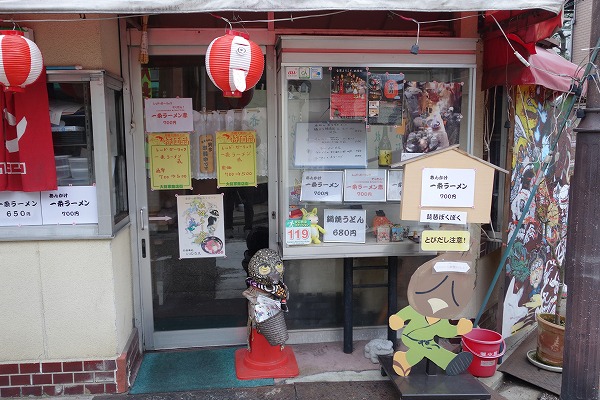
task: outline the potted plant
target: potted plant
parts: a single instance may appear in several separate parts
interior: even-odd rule
[[[554,313],[541,313],[537,314],[537,341],[536,356],[538,361],[553,367],[562,367],[563,361],[564,338],[565,328],[565,317],[561,315],[561,301],[564,289],[564,261],[561,263],[557,256],[557,247],[562,241],[566,240],[566,230],[560,225],[560,215],[561,211],[555,200],[549,196],[543,196],[539,201],[536,210],[536,214],[542,224],[545,241],[550,250],[551,259],[558,269],[558,289],[556,305]]]

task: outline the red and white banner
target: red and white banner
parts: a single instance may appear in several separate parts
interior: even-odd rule
[[[2,123],[0,131],[0,191],[20,191],[29,192],[53,190],[57,189],[56,169],[55,164],[49,113],[49,106],[45,74],[45,70],[38,80],[24,88],[24,92],[12,92],[3,90],[0,94],[0,107],[2,111]]]

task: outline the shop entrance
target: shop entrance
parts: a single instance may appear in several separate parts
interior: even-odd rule
[[[243,296],[246,274],[242,266],[248,232],[259,230],[268,236],[267,127],[265,85],[264,79],[240,99],[225,99],[206,74],[203,56],[152,56],[149,63],[141,68],[141,98],[192,99],[195,129],[189,136],[190,144],[192,189],[167,189],[154,190],[148,158],[148,133],[145,133],[144,152],[140,150],[136,156],[136,168],[144,168],[143,190],[139,187],[140,173],[136,182],[139,198],[147,198],[146,206],[140,211],[141,253],[140,262],[143,336],[146,349],[240,344],[246,342],[247,301]],[[215,131],[244,131],[255,130],[257,141],[257,186],[244,186],[233,188],[221,188],[217,186],[215,153],[201,160],[202,141],[211,136],[214,145]],[[218,204],[222,195],[222,206],[215,214],[216,220],[224,224],[224,234],[217,239],[225,250],[225,255],[188,258],[182,257],[179,234],[195,221],[182,219],[178,196],[214,195]]]

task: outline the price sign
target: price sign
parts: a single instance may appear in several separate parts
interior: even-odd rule
[[[285,232],[287,245],[305,245],[311,243],[310,226],[310,220],[286,220],[286,228]]]
[[[325,232],[323,236],[323,242],[329,242],[365,243],[366,237],[366,210],[354,209],[324,209],[324,226]]]

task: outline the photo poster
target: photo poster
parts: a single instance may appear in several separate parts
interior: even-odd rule
[[[406,122],[406,132],[404,136],[404,153],[425,153],[445,148],[451,145],[458,144],[460,136],[460,125],[462,118],[461,109],[463,82],[439,82],[435,81],[427,82],[410,81],[405,83],[404,94],[407,121]]]
[[[296,167],[363,168],[367,167],[367,156],[366,127],[364,123],[346,122],[323,122],[311,123],[297,122],[294,151],[294,163]]]
[[[214,194],[212,195],[177,195],[177,202],[178,230],[179,244],[179,258],[198,258],[225,257],[223,194]]]
[[[331,67],[331,74],[330,107],[330,120],[343,120],[347,119],[364,120],[367,115],[366,105],[367,103],[367,69],[363,67],[358,68],[348,67]]]
[[[257,186],[256,161],[257,154],[256,149],[256,133],[253,131],[217,131],[216,136],[217,187],[228,187]]]
[[[151,187],[152,190],[191,189],[190,137],[189,133],[154,133],[147,135],[149,151]]]
[[[385,73],[381,74],[368,72],[368,108],[367,125],[384,125],[395,126],[402,125],[404,81],[405,76],[401,73],[393,74]]]

